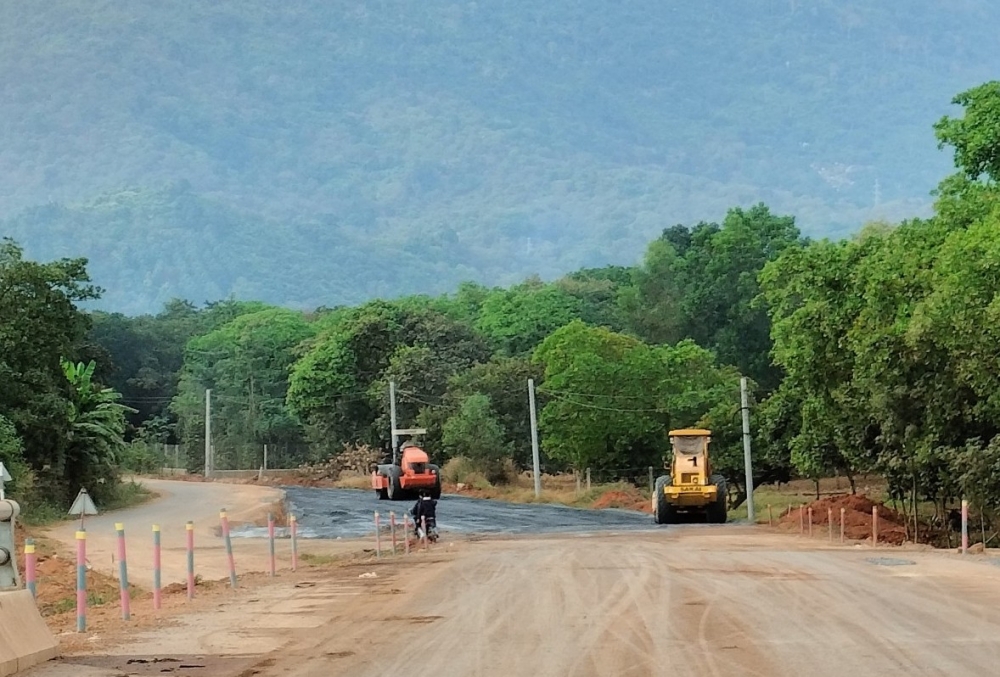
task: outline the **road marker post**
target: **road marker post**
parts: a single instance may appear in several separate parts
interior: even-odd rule
[[[428,548],[428,538],[426,522],[426,517],[421,515],[422,537],[423,541],[423,545],[425,552]]]
[[[769,527],[773,527],[773,520],[772,509],[770,504],[767,505],[768,515],[768,521]]]
[[[117,542],[118,562],[120,586],[120,602],[123,620],[127,621],[130,620],[130,598],[128,580],[125,536],[123,523],[116,523],[115,528],[117,536]]]
[[[810,538],[813,536],[813,511],[812,507],[808,507],[808,534]]]
[[[410,546],[408,528],[408,516],[405,512],[403,516],[404,544],[405,554],[410,554]]]
[[[843,543],[845,542],[845,519],[846,509],[842,507],[840,510],[840,542]]]
[[[804,535],[805,531],[804,518],[804,504],[800,504],[799,512],[800,522],[800,535]]]
[[[377,558],[381,558],[381,551],[380,528],[380,517],[378,511],[375,511],[374,515],[375,523],[376,556]]]
[[[872,510],[872,546],[875,547],[877,546],[878,538],[878,507],[873,505]]]
[[[76,589],[77,597],[76,601],[77,613],[77,632],[82,633],[86,631],[86,611],[87,603],[86,580],[86,533],[83,529],[76,531],[77,553],[77,582]]]
[[[192,521],[186,522],[186,539],[187,561],[187,593],[189,601],[194,598],[195,586],[194,559],[194,525]]]
[[[33,598],[37,598],[36,566],[37,562],[36,549],[34,539],[29,538],[25,540],[24,550],[25,554],[25,575],[26,587],[31,593]]]
[[[829,541],[833,543],[833,510],[831,506],[828,510],[828,531]]]
[[[222,531],[225,543],[228,561],[230,583],[232,588],[237,588],[237,581],[234,558],[232,547],[228,516],[224,507],[220,512],[220,519],[222,527]]]
[[[392,547],[392,551],[394,557],[397,550],[396,521],[394,511],[390,511],[390,524]]]
[[[268,528],[269,548],[270,570],[270,577],[275,577],[276,573],[275,533],[275,521],[272,513],[268,513]]]
[[[155,611],[161,609],[161,572],[162,568],[161,563],[161,531],[159,525],[152,525],[153,543],[153,575],[154,579],[153,594],[153,605]]]
[[[297,570],[298,557],[297,538],[297,520],[294,514],[289,517],[291,534],[292,560],[291,568],[293,572]]]
[[[968,523],[968,501],[963,498],[961,508],[961,535],[962,541],[961,548],[962,554],[967,554],[969,544]]]

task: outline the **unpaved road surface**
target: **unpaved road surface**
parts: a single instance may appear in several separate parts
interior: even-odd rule
[[[990,566],[986,559],[934,552],[828,546],[822,541],[776,534],[746,526],[664,528],[651,532],[472,539],[447,537],[430,552],[310,572],[310,581],[287,577],[262,590],[234,592],[233,602],[214,612],[181,617],[179,626],[132,638],[117,648],[103,647],[81,662],[123,670],[99,674],[153,674],[125,664],[127,655],[198,658],[217,675],[316,677],[347,675],[586,677],[675,675],[790,676],[993,675],[1000,655],[1000,567]],[[202,675],[206,671],[174,671],[175,675]]]
[[[442,531],[460,534],[504,534],[644,530],[655,529],[652,516],[638,512],[621,510],[587,510],[547,504],[520,504],[450,495],[444,495],[437,505],[438,528]],[[365,536],[374,532],[374,512],[378,511],[387,523],[390,510],[395,512],[398,520],[413,507],[414,501],[379,501],[373,491],[286,487],[288,510],[300,519],[303,537],[342,538]]]

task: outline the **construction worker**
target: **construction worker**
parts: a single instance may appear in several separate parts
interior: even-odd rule
[[[421,519],[425,519],[429,537],[436,533],[436,505],[437,501],[430,496],[426,492],[421,491],[417,500],[410,512],[412,514],[418,537],[422,536]]]

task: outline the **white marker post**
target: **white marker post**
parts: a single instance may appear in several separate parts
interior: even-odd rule
[[[0,500],[5,500],[5,483],[12,481],[12,478],[2,462],[0,462]]]
[[[71,515],[79,515],[81,519],[81,531],[84,530],[85,515],[97,515],[98,511],[94,503],[85,488],[81,489],[68,512]]]

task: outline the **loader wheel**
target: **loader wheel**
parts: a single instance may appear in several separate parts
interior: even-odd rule
[[[672,483],[671,476],[661,476],[656,481],[654,489],[654,516],[656,524],[669,524],[674,521],[675,513],[674,509],[668,502],[664,493],[664,488]]]
[[[710,482],[717,487],[717,497],[715,502],[708,509],[708,521],[712,523],[726,523],[728,515],[727,504],[727,494],[728,486],[726,480],[720,475],[714,475],[710,477]]]
[[[400,484],[400,478],[398,473],[390,471],[388,478],[388,490],[387,488],[388,499],[393,501],[405,499]]]

